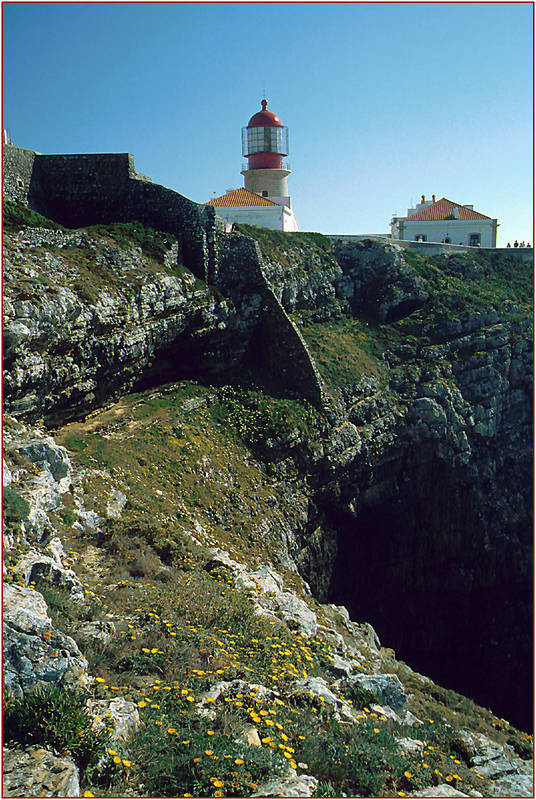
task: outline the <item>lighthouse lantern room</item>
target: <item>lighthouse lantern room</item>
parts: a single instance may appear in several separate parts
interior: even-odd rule
[[[242,155],[248,158],[249,168],[269,168],[284,169],[282,157],[288,155],[288,128],[282,124],[278,116],[267,110],[267,100],[262,100],[262,110],[251,117],[247,127],[242,127]]]

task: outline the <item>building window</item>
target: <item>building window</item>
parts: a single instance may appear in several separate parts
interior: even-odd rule
[[[478,233],[471,233],[469,236],[469,246],[471,246],[475,247],[480,246],[481,240],[480,234]]]
[[[423,242],[427,241],[427,236],[424,234],[415,234],[415,241],[417,242],[421,241]]]
[[[268,191],[264,190],[262,192],[262,196],[264,197],[268,197]]]

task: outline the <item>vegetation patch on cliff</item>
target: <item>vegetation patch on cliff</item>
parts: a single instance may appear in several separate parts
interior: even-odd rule
[[[142,518],[166,528],[177,523],[195,534],[193,519],[205,528],[205,537],[221,541],[251,564],[261,556],[255,545],[255,527],[273,520],[273,525],[263,538],[262,545],[277,562],[280,545],[275,532],[281,525],[278,507],[282,503],[292,519],[297,513],[291,511],[293,500],[285,497],[280,486],[252,456],[252,452],[264,454],[268,459],[297,448],[314,447],[313,431],[320,426],[320,415],[305,402],[271,397],[261,391],[212,386],[185,381],[149,395],[132,394],[108,411],[89,419],[87,434],[84,423],[72,423],[58,433],[58,440],[77,454],[77,460],[87,468],[106,469],[119,483],[129,498],[123,519]],[[88,475],[92,496],[102,496],[101,505],[95,509],[102,513],[106,504],[106,488],[93,485],[100,477]]]
[[[423,309],[403,320],[403,328],[416,331],[420,325],[433,322],[440,323],[442,319],[456,319],[471,312],[496,309],[501,319],[528,318],[532,315],[532,264],[512,255],[500,253],[479,253],[432,256],[425,257],[407,250],[404,254],[405,259],[424,281],[429,295],[429,300]]]
[[[330,387],[340,389],[357,383],[366,375],[372,375],[384,380],[387,375],[387,367],[381,360],[383,350],[381,342],[376,335],[377,324],[367,320],[345,315],[333,320],[320,322],[310,320],[308,313],[294,314],[294,319],[298,324],[321,372],[323,378]]]
[[[5,232],[16,232],[26,227],[44,228],[56,230],[66,230],[63,226],[30,209],[20,202],[6,200],[3,204],[3,228]]]
[[[280,257],[282,249],[286,247],[295,247],[301,244],[315,247],[325,252],[329,252],[331,248],[330,238],[320,233],[312,232],[285,232],[244,224],[237,224],[236,227],[240,232],[252,238],[259,243],[263,255]]]

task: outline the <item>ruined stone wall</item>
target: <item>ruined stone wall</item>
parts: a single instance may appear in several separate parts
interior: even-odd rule
[[[122,154],[54,155],[40,155],[35,158],[28,200],[30,207],[42,214],[68,227],[81,227],[93,224],[117,221],[118,213],[122,218],[125,214],[124,205],[128,192],[130,161],[132,157],[126,153]]]
[[[284,310],[276,296],[272,292],[264,311],[259,340],[262,344],[262,350],[259,355],[271,375],[277,375],[283,384],[297,392],[318,408],[323,408],[330,403],[321,377],[303,337],[296,326]]]
[[[15,147],[5,147],[4,152],[4,199],[21,201],[34,210],[61,224],[72,228],[104,223],[138,221],[146,225],[175,235],[178,239],[183,263],[203,280],[207,280],[213,268],[216,227],[214,209],[196,204],[178,193],[150,181],[135,171],[133,155],[127,153],[59,155],[42,155]]]
[[[217,238],[218,257],[217,262],[218,269],[214,276],[214,283],[227,294],[234,298],[235,303],[240,302],[240,314],[242,319],[250,319],[254,314],[259,321],[256,333],[250,344],[250,355],[257,365],[262,364],[269,374],[285,387],[299,393],[317,407],[324,407],[328,400],[323,382],[301,333],[289,317],[274,290],[273,269],[269,280],[266,274],[266,266],[258,244],[250,238],[235,234],[227,235],[220,234]]]

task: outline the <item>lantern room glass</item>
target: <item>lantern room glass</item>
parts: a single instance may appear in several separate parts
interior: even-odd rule
[[[275,153],[283,155],[288,155],[288,129],[286,126],[278,127],[265,127],[242,128],[242,155],[246,157],[258,153]]]

